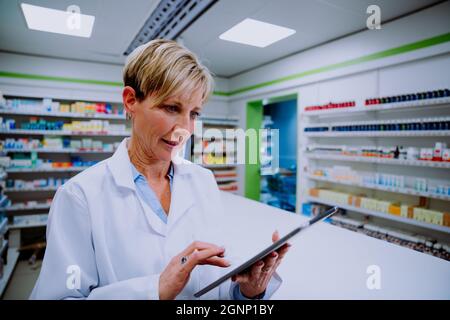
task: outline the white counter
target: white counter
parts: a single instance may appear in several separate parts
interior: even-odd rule
[[[450,262],[422,253],[322,222],[304,231],[291,241],[293,245],[278,270],[283,279],[283,283],[272,299],[450,299]],[[272,231],[278,229],[281,237],[307,218],[238,196],[222,192],[223,199],[229,219],[229,231],[233,244],[246,257],[250,257],[266,246],[270,244]],[[366,283],[371,275],[367,273],[367,268],[372,265],[379,266],[381,288],[369,290]]]

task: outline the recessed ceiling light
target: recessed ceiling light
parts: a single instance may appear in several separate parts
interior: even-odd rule
[[[74,36],[85,37],[90,38],[94,24],[95,16],[82,14],[75,11],[67,11],[59,10],[37,6],[24,3],[21,3],[21,7],[25,17],[28,28],[34,30],[56,33]]]
[[[264,22],[248,18],[234,26],[230,29],[219,36],[220,39],[240,43],[263,48],[287,37],[295,33],[295,30]]]

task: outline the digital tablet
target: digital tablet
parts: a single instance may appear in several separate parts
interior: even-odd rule
[[[234,275],[236,275],[245,271],[258,261],[264,258],[274,251],[278,250],[281,247],[290,239],[300,232],[302,230],[310,226],[319,221],[327,218],[334,214],[338,211],[338,207],[334,207],[316,216],[307,222],[307,224],[296,228],[280,239],[247,261],[242,264],[231,271],[227,273],[220,278],[194,294],[194,297],[198,298],[216,287]]]

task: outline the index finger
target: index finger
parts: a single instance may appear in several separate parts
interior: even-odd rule
[[[224,249],[214,244],[205,242],[198,241],[194,241],[185,249],[178,255],[181,256],[188,256],[194,252],[194,250],[202,250],[210,248],[219,249]]]
[[[193,270],[195,266],[204,262],[208,259],[218,256],[223,252],[223,248],[210,248],[212,247],[205,249],[197,251],[195,251],[189,256],[187,261],[185,265],[184,266],[185,271],[189,272],[189,273]]]

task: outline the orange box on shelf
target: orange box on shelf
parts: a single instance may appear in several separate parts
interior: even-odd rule
[[[352,206],[353,204],[354,196],[350,194],[348,197],[348,205]]]
[[[443,225],[447,227],[450,227],[450,213],[448,212],[444,212],[443,215],[444,215],[443,220]]]
[[[310,196],[315,197],[319,197],[319,195],[320,189],[315,188],[311,188],[310,190],[309,188],[309,192]]]
[[[401,207],[398,205],[390,205],[389,208],[389,213],[393,215],[400,216],[401,212]]]

